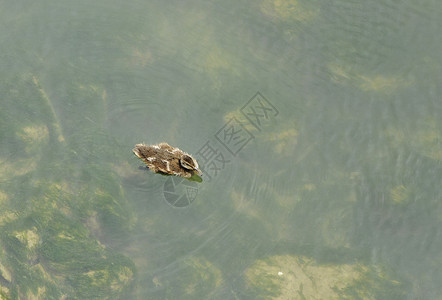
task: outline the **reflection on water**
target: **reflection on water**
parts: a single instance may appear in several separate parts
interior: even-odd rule
[[[0,299],[108,299],[385,299],[436,299],[442,293],[441,226],[442,131],[440,98],[441,60],[440,16],[442,7],[438,1],[375,2],[352,1],[328,3],[299,0],[264,0],[256,2],[172,2],[106,1],[17,2],[0,5],[1,32],[0,153]],[[195,155],[204,174],[202,183],[147,172],[130,150],[138,142],[152,144],[167,141]]]

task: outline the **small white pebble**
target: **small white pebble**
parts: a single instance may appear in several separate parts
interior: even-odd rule
[[[283,272],[278,272],[278,275],[281,276],[283,275]]]

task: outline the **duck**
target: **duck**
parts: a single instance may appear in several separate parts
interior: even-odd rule
[[[172,175],[189,178],[196,174],[201,177],[202,173],[196,160],[189,154],[175,147],[171,146],[167,142],[163,142],[155,145],[136,144],[132,152],[145,163],[149,169],[156,173],[160,173],[168,175]]]

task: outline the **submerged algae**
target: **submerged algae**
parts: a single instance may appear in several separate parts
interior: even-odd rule
[[[102,295],[115,296],[121,293],[130,285],[135,273],[135,267],[130,259],[109,248],[94,237],[88,227],[80,220],[72,217],[77,215],[72,209],[70,216],[66,215],[66,210],[62,210],[57,206],[60,202],[50,197],[46,198],[37,196],[35,200],[44,203],[34,204],[32,209],[27,213],[18,214],[18,218],[4,223],[2,227],[1,243],[4,254],[1,260],[7,266],[10,273],[10,284],[6,287],[11,290],[12,295],[24,296],[28,299],[32,295],[45,298],[49,298],[64,294],[83,298],[98,297]]]
[[[259,298],[272,299],[379,299],[379,296],[388,291],[390,299],[401,299],[404,295],[400,289],[401,283],[387,276],[380,268],[369,267],[361,264],[321,264],[310,258],[302,256],[296,256],[285,255],[281,256],[273,256],[263,260],[256,261],[245,273],[248,290]]]
[[[166,280],[160,280],[156,277],[154,283],[167,286],[166,294],[168,299],[196,299],[211,298],[211,296],[222,283],[223,279],[221,271],[209,261],[201,257],[190,257],[183,260],[180,264],[180,268],[186,276],[172,276]]]
[[[88,152],[82,151],[85,141],[90,135],[78,135],[63,129],[65,124],[74,125],[81,132],[88,130],[74,117],[59,117],[47,91],[37,76],[27,74],[9,85],[17,87],[6,94],[3,104],[8,105],[6,110],[1,104],[0,118],[11,122],[1,124],[0,136],[10,141],[0,146],[0,208],[0,297],[7,299],[59,299],[63,298],[82,299],[118,297],[129,292],[136,272],[133,262],[119,251],[118,245],[123,244],[122,237],[128,236],[134,221],[129,212],[118,177],[113,174],[110,164],[97,162],[87,163],[89,157],[96,155],[104,147],[110,147],[108,138],[104,143],[102,134],[97,136],[97,142],[91,144]],[[86,98],[102,97],[97,93],[78,88],[75,92]],[[92,216],[97,216],[97,221],[93,229],[87,221]],[[101,108],[94,104],[93,109],[98,114]],[[34,98],[33,102],[26,101],[30,97]]]

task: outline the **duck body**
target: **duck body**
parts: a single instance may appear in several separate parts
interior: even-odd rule
[[[184,152],[178,148],[173,147],[164,142],[156,145],[137,144],[133,150],[134,154],[144,162],[153,172],[179,176],[189,178],[195,174],[202,175],[197,162],[192,156]]]

